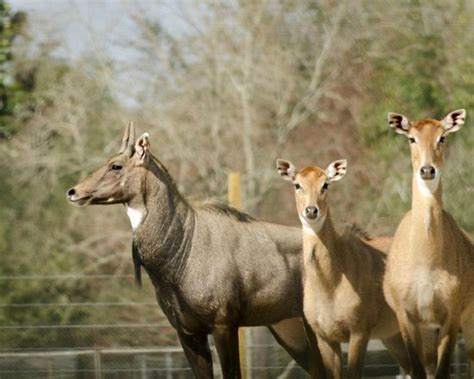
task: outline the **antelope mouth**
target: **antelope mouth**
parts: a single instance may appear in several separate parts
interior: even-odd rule
[[[120,203],[124,202],[122,200],[112,197],[99,197],[92,195],[85,196],[79,197],[75,195],[71,196],[68,196],[68,200],[72,203],[79,206],[92,205],[107,205]]]
[[[68,197],[68,200],[72,203],[81,206],[83,206],[87,204],[92,200],[92,196],[86,196],[82,197],[70,196],[72,197]]]
[[[421,179],[426,181],[430,181],[435,179],[435,174],[420,174]]]
[[[327,212],[322,212],[324,213],[319,213],[317,217],[314,219],[310,219],[305,216],[306,215],[300,214],[299,213],[299,217],[302,224],[304,230],[308,230],[312,232],[313,233],[318,233],[322,227],[325,222],[326,218]]]
[[[319,215],[314,218],[310,218],[306,216],[302,215],[300,215],[300,220],[303,219],[306,224],[311,225],[316,225],[320,221],[320,217]]]

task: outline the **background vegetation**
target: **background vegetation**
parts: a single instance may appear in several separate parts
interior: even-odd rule
[[[163,322],[157,307],[136,309],[115,307],[91,308],[69,305],[88,301],[119,302],[126,298],[141,302],[155,302],[149,285],[142,293],[134,289],[131,278],[130,227],[121,206],[79,209],[66,203],[64,192],[118,149],[121,132],[128,119],[134,120],[140,132],[150,131],[153,152],[167,165],[185,195],[196,198],[226,198],[226,174],[234,169],[242,172],[245,210],[262,219],[298,225],[291,190],[275,173],[274,162],[280,156],[301,165],[316,164],[324,167],[332,160],[346,157],[349,161],[348,176],[330,190],[336,222],[357,222],[372,234],[391,234],[410,205],[410,164],[406,139],[389,132],[386,120],[387,111],[397,111],[415,119],[427,116],[441,118],[450,111],[465,107],[469,118],[463,130],[448,138],[449,155],[443,181],[446,207],[471,235],[474,231],[474,187],[472,154],[474,143],[471,118],[474,113],[474,2],[458,0],[405,0],[400,2],[355,0],[343,1],[201,1],[193,9],[178,2],[180,28],[167,28],[159,7],[151,10],[140,1],[125,6],[130,29],[115,36],[114,53],[87,50],[72,59],[60,55],[54,34],[40,40],[37,29],[32,33],[27,13],[11,11],[6,1],[0,0],[1,35],[0,72],[0,249],[2,260],[0,267],[0,324],[5,325],[30,324],[101,324],[113,317],[135,322]],[[124,344],[171,344],[175,338],[171,330],[158,333],[150,343],[150,332],[111,337],[88,330],[67,332],[49,329],[42,333],[5,329],[0,336],[0,348],[59,346],[108,346]],[[93,275],[113,274],[117,280],[98,279],[84,282],[69,274]],[[54,303],[60,305],[28,308],[8,307],[18,303]],[[46,280],[38,277],[68,274]]]

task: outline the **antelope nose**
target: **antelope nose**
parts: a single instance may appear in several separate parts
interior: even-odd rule
[[[77,191],[73,188],[71,188],[67,190],[67,197],[71,198],[76,192]]]
[[[433,166],[429,165],[424,165],[426,166],[421,167],[420,171],[420,175],[423,180],[431,180],[435,178],[436,170]]]
[[[312,220],[316,219],[318,215],[318,208],[315,206],[308,206],[307,208],[306,206],[304,213],[305,213],[305,217]]]

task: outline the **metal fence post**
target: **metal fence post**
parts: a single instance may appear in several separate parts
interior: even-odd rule
[[[102,374],[101,363],[101,359],[100,352],[99,350],[95,350],[94,353],[94,363],[95,379],[101,379]]]
[[[50,379],[54,378],[54,370],[53,363],[51,359],[49,359],[48,362],[48,378]]]
[[[172,379],[173,375],[172,376],[173,361],[172,356],[170,352],[169,352],[165,354],[165,359],[166,375],[166,379]]]
[[[147,368],[146,355],[140,355],[140,367],[141,379],[147,379]]]

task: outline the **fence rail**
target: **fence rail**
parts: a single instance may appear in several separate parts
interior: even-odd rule
[[[156,378],[177,379],[193,377],[181,347],[174,345],[177,341],[175,333],[162,314],[155,300],[151,283],[145,282],[143,291],[134,291],[131,285],[127,294],[122,293],[115,299],[103,299],[95,301],[88,297],[76,298],[54,299],[50,302],[43,299],[16,299],[10,303],[6,297],[0,305],[0,312],[7,312],[0,323],[0,378],[90,378],[100,379],[137,378]],[[265,328],[247,328],[241,349],[245,354],[245,371],[247,378],[308,378],[304,372],[274,340]],[[0,275],[0,283],[12,283],[23,281],[22,285],[33,288],[40,281],[60,281],[73,280],[79,284],[96,285],[104,280],[110,280],[107,285],[120,287],[124,278],[132,283],[134,275],[96,274],[75,273],[56,273],[45,275]],[[400,370],[379,341],[371,341],[367,353],[364,375],[368,377],[392,377],[400,375]],[[34,317],[28,320],[21,317],[25,312],[49,312],[56,309],[62,315],[65,311],[70,316],[82,311],[88,311],[94,317],[73,323],[74,317],[66,320],[43,319]],[[470,369],[461,337],[454,355],[452,372],[459,376],[469,376]],[[15,345],[15,338],[26,333],[36,336],[45,335],[39,344]],[[220,377],[218,358],[210,338],[216,377]],[[113,316],[104,320],[97,318],[103,310],[110,308],[117,310],[106,314]],[[136,346],[135,342],[139,335],[147,337],[148,344]],[[161,345],[164,333],[171,336],[171,344]],[[88,335],[90,339],[78,340],[74,335]],[[144,318],[130,319],[130,317],[149,315]],[[343,351],[347,354],[347,345],[343,345]],[[256,332],[260,338],[253,338]]]
[[[0,378],[6,378],[86,378],[150,378],[187,378],[192,376],[181,347],[177,346],[163,346],[157,347],[127,348],[129,347],[75,349],[48,351],[0,351]],[[365,377],[399,377],[404,376],[399,368],[390,358],[379,341],[370,341],[365,368]],[[308,377],[303,371],[289,359],[283,360],[274,360],[265,365],[254,365],[245,369],[249,378],[259,378],[263,375],[268,378],[304,378]],[[469,367],[465,357],[464,345],[461,339],[454,355],[452,370],[454,377],[467,377],[469,373]],[[246,345],[248,356],[254,356],[258,354],[278,355],[280,348],[274,344]],[[215,365],[215,371],[216,377],[220,377],[217,355],[213,346],[212,349]],[[347,347],[345,343],[342,350],[347,353]]]
[[[17,378],[28,377],[80,377],[84,374],[98,378],[115,377],[116,374],[129,374],[133,377],[147,378],[162,377],[168,378],[183,377],[192,377],[181,347],[170,347],[144,348],[132,349],[128,348],[108,349],[95,349],[56,351],[0,352],[0,378],[11,377]],[[272,364],[261,366],[257,365],[246,369],[248,377],[259,378],[264,372],[266,377],[295,378],[306,377],[302,369],[289,361],[285,364]],[[395,364],[368,365],[369,370],[374,368],[378,370],[382,369],[386,372],[399,373]],[[216,377],[220,377],[219,367],[215,358],[215,369]],[[276,348],[276,345],[263,345],[259,347],[266,347]],[[217,357],[214,347],[213,356]],[[255,349],[259,346],[251,346]]]

